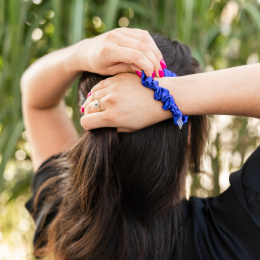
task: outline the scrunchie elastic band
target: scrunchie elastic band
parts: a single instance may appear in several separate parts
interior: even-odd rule
[[[142,77],[141,79],[142,85],[154,91],[154,98],[155,100],[162,101],[163,105],[162,108],[165,110],[170,110],[172,114],[174,120],[174,124],[178,125],[181,130],[182,127],[184,123],[185,125],[188,121],[188,116],[183,115],[181,111],[178,108],[174,100],[173,96],[169,94],[169,90],[165,88],[158,86],[159,82],[154,80],[152,77],[147,77],[144,72],[143,70],[142,73]],[[165,77],[176,77],[178,76],[174,73],[166,69],[163,69]]]

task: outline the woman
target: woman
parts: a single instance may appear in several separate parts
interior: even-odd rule
[[[259,167],[260,149],[256,150],[241,170],[231,175],[231,187],[216,198],[201,199],[193,197],[188,201],[184,200],[186,171],[189,167],[192,173],[198,172],[207,134],[206,114],[227,114],[260,117],[259,64],[215,72],[194,74],[200,71],[199,64],[191,56],[188,47],[177,42],[172,42],[161,36],[151,36],[145,31],[133,29],[117,29],[100,36],[82,41],[75,45],[48,55],[33,64],[25,73],[21,81],[24,119],[32,151],[32,161],[36,172],[33,183],[33,195],[26,205],[36,224],[36,231],[34,240],[35,254],[40,257],[47,255],[62,259],[260,259],[259,241],[260,236]],[[141,85],[141,80],[133,72],[140,74],[142,69],[148,77],[156,74],[159,85],[169,89],[182,113],[190,116],[187,123],[180,129],[173,123],[172,114],[162,109],[162,103],[153,99],[153,91]],[[66,112],[63,97],[70,84],[82,71],[89,71],[82,74],[79,86],[79,104],[82,108],[81,124],[85,130],[80,138]],[[167,67],[179,76],[195,74],[189,76],[173,78],[163,77],[166,61]],[[98,74],[115,76],[107,78]]]

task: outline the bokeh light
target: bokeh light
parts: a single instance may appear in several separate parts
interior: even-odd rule
[[[35,5],[38,5],[42,3],[42,0],[32,0]]]
[[[118,25],[121,27],[127,27],[129,24],[129,19],[126,17],[121,17],[118,22]]]
[[[96,16],[95,15],[92,19],[93,24],[95,28],[99,28],[102,24],[102,21],[100,17]]]
[[[2,12],[4,21],[3,26],[0,59],[0,88],[3,94],[0,98],[0,166],[6,164],[0,175],[4,190],[0,195],[0,260],[14,259],[19,260],[25,259],[32,260],[31,256],[34,224],[24,205],[30,194],[30,185],[33,172],[32,163],[30,159],[31,149],[21,121],[20,79],[24,70],[42,56],[54,50],[65,47],[85,38],[94,37],[102,33],[117,27],[127,27],[140,28],[164,34],[171,39],[177,39],[191,46],[193,56],[201,63],[201,67],[206,71],[212,71],[223,68],[255,63],[259,62],[260,52],[259,48],[260,34],[259,28],[260,14],[260,0],[254,1],[196,0],[191,7],[184,1],[178,1],[179,9],[174,9],[175,1],[148,1],[149,5],[145,6],[141,0],[123,1],[119,0],[117,5],[111,5],[112,14],[108,12],[107,1],[84,1],[83,17],[76,12],[79,1],[62,1],[40,0],[17,0],[14,9],[12,1],[4,1],[7,12]],[[187,199],[191,195],[206,197],[217,195],[228,187],[230,173],[239,169],[244,162],[260,142],[260,126],[259,119],[227,116],[210,116],[210,138],[206,153],[203,159],[203,170],[207,173],[194,176],[187,175],[186,191]],[[79,115],[76,103],[75,85],[66,97],[66,111],[80,133],[81,129],[79,122]],[[167,2],[170,7],[163,5]],[[14,135],[17,130],[18,134]]]
[[[3,176],[5,180],[9,181],[13,179],[14,175],[14,172],[11,170],[7,170],[5,171]]]
[[[132,8],[130,8],[128,9],[129,13],[129,17],[131,20],[134,16],[134,12]]]
[[[17,150],[15,153],[15,155],[16,159],[21,161],[25,159],[26,158],[26,154],[25,151],[21,150]]]
[[[35,41],[37,41],[41,39],[43,35],[43,31],[39,28],[37,28],[33,30],[32,35],[32,39]]]

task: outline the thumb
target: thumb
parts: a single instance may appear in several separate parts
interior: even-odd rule
[[[80,118],[80,123],[82,127],[86,130],[89,130],[98,128],[109,127],[113,127],[112,124],[112,123],[108,118],[106,110],[101,112],[98,112],[90,114],[86,114]]]
[[[133,73],[140,72],[141,75],[142,71],[139,67],[138,67],[133,64],[119,63],[116,64],[112,66],[114,67],[111,68],[115,74],[123,73],[125,72],[129,73]]]

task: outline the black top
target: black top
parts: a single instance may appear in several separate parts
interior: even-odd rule
[[[218,196],[213,198],[205,198],[191,197],[189,201],[184,201],[184,210],[185,228],[187,232],[186,245],[183,251],[185,260],[202,259],[208,260],[213,259],[236,260],[234,259],[249,260],[260,260],[260,146],[255,151],[249,158],[240,170],[230,175],[230,187],[224,192]],[[38,214],[33,214],[32,204],[37,191],[46,180],[53,177],[53,173],[49,174],[50,168],[44,166],[51,160],[55,160],[59,155],[50,158],[44,162],[36,173],[32,183],[33,195],[26,204],[27,210],[33,215],[36,226],[36,231],[34,241],[36,241],[44,215],[45,207],[42,202],[37,205],[37,210]],[[51,222],[58,210],[56,206],[48,217],[46,221]],[[45,199],[48,193],[45,194],[41,201]]]

